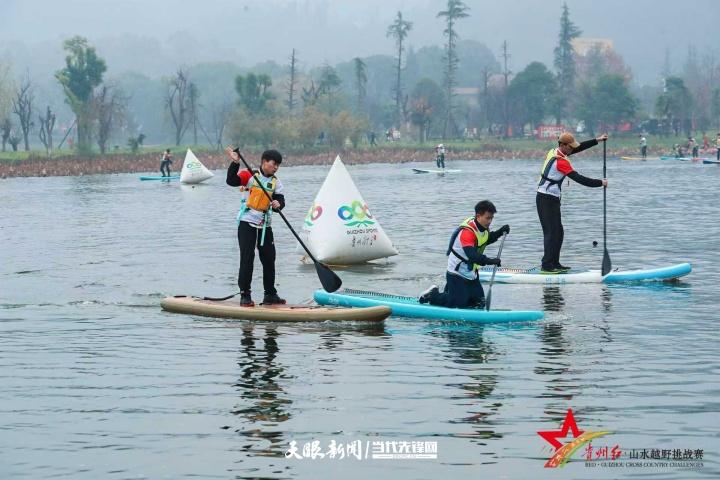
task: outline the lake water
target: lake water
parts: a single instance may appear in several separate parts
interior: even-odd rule
[[[692,261],[694,272],[679,283],[620,285],[495,285],[493,307],[544,310],[547,318],[534,324],[477,326],[391,317],[380,327],[317,324],[297,325],[223,321],[161,312],[160,299],[171,294],[222,296],[235,292],[238,261],[235,219],[239,194],[224,183],[224,170],[204,186],[139,182],[136,174],[0,180],[0,478],[154,479],[159,478],[382,478],[403,479],[468,478],[717,478],[720,474],[720,414],[718,300],[720,277],[718,210],[720,167],[675,162],[624,162],[608,161],[608,247],[614,266],[640,268]],[[349,170],[374,214],[402,254],[377,265],[337,270],[347,287],[415,295],[432,283],[443,284],[448,236],[479,199],[491,199],[499,209],[493,226],[512,225],[503,250],[503,265],[537,265],[542,253],[542,236],[535,209],[534,188],[540,161],[447,162],[463,174],[441,176],[412,174],[410,164],[349,166]],[[581,430],[613,432],[592,442],[594,448],[619,446],[625,463],[629,451],[681,449],[703,454],[702,466],[586,466],[579,451],[563,469],[542,468],[553,449],[536,432],[558,429],[570,408]],[[602,191],[572,184],[564,188],[565,264],[599,268],[602,257]],[[319,285],[313,267],[300,265],[292,234],[275,218],[279,293],[293,303],[308,300]],[[278,172],[285,184],[288,217],[298,228],[329,167],[284,167]],[[437,459],[366,459],[363,455],[379,446],[375,442],[437,442]],[[345,458],[285,458],[293,440],[300,451],[315,440],[321,453],[328,453],[331,442],[346,446]],[[586,157],[573,161],[584,175],[601,177],[602,162]],[[259,261],[255,273],[255,292],[261,291]],[[361,444],[360,461],[348,446]]]

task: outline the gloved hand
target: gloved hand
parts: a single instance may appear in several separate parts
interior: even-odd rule
[[[509,234],[510,232],[510,227],[507,223],[506,225],[504,225],[497,231],[500,232],[502,234]]]
[[[499,258],[490,258],[488,261],[488,265],[494,265],[500,267],[501,265],[501,259]]]

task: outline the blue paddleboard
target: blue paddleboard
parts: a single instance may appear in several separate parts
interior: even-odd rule
[[[333,305],[349,307],[387,306],[392,309],[392,315],[404,317],[449,320],[458,320],[479,323],[489,323],[518,322],[540,320],[544,317],[543,311],[525,311],[470,309],[459,309],[420,304],[417,298],[373,292],[346,289],[333,293],[329,293],[324,290],[317,290],[314,294],[314,300],[320,305]]]
[[[175,176],[141,176],[138,178],[142,181],[159,180],[169,181],[174,180],[179,180],[181,176],[177,175],[173,175]]]

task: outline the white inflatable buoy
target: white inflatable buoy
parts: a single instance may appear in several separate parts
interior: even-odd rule
[[[313,255],[321,262],[337,265],[345,265],[362,263],[372,260],[397,255],[398,251],[394,247],[377,220],[371,212],[338,155],[305,218],[303,226],[303,240]],[[298,244],[298,252],[303,251]]]
[[[190,149],[188,149],[186,155],[180,176],[180,181],[183,183],[192,184],[196,184],[206,180],[214,176],[197,158]]]

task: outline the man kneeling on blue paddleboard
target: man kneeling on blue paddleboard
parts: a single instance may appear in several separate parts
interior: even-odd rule
[[[564,231],[561,218],[561,207],[562,184],[566,177],[588,187],[607,187],[607,179],[595,179],[586,177],[576,172],[567,157],[573,154],[578,153],[594,146],[608,138],[607,134],[601,135],[597,138],[578,143],[570,132],[564,132],[559,136],[558,147],[550,150],[547,154],[541,171],[541,175],[536,194],[536,206],[544,237],[544,255],[542,259],[542,273],[554,274],[568,272],[570,268],[560,264],[559,258],[564,236]]]
[[[278,211],[284,208],[285,202],[282,183],[275,175],[282,161],[282,156],[277,150],[267,150],[262,154],[260,169],[252,172],[240,169],[240,156],[229,146],[226,151],[232,161],[227,170],[226,184],[235,187],[240,187],[243,197],[240,209],[237,216],[238,232],[237,234],[240,252],[240,266],[238,276],[238,285],[241,293],[240,304],[244,306],[254,306],[251,294],[251,285],[256,248],[263,268],[264,304],[286,304],[285,300],[279,297],[275,285],[275,265],[276,253],[272,228],[270,224],[272,210]]]
[[[483,288],[479,280],[477,269],[486,265],[495,265],[500,266],[500,258],[489,258],[483,254],[486,246],[495,242],[505,233],[509,233],[510,229],[508,224],[491,233],[489,229],[497,209],[489,200],[484,200],[477,203],[475,207],[475,216],[467,218],[452,234],[447,252],[448,258],[448,265],[446,273],[446,284],[444,292],[440,292],[438,287],[434,285],[421,295],[419,302],[439,306],[454,308],[485,308],[485,297]]]

